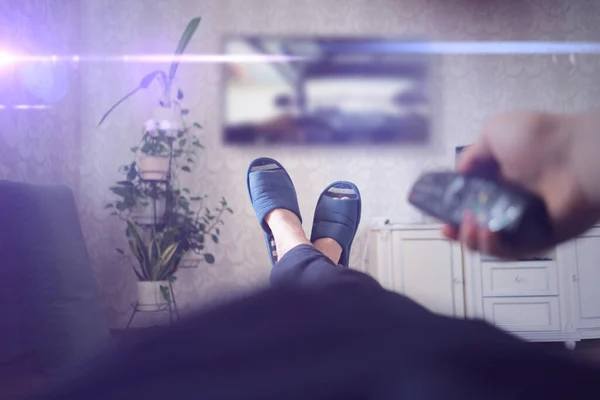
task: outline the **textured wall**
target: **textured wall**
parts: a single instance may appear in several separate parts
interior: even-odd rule
[[[228,218],[221,244],[216,248],[217,265],[180,273],[177,291],[181,306],[192,307],[231,291],[264,283],[269,271],[263,239],[246,194],[244,171],[251,158],[264,155],[277,158],[288,168],[300,194],[300,206],[309,232],[313,206],[321,189],[332,180],[351,179],[361,188],[364,199],[364,222],[352,259],[356,265],[361,263],[364,234],[372,217],[387,216],[396,221],[418,221],[420,217],[405,204],[405,193],[420,171],[437,166],[453,166],[454,146],[472,142],[485,118],[494,112],[522,108],[538,108],[557,111],[575,111],[600,104],[600,59],[596,56],[579,56],[574,67],[566,57],[534,56],[447,56],[436,58],[437,113],[435,117],[434,140],[426,148],[402,147],[377,149],[240,149],[223,147],[220,142],[220,70],[215,64],[181,66],[180,83],[186,91],[193,117],[205,127],[204,140],[207,147],[193,176],[193,185],[214,198],[225,195],[237,213]],[[87,0],[82,3],[82,30],[70,37],[82,37],[85,51],[94,54],[117,54],[147,52],[171,52],[190,16],[200,15],[204,18],[189,51],[207,54],[218,52],[223,33],[393,35],[424,36],[436,40],[596,40],[600,32],[600,7],[596,1],[536,0],[525,1],[391,0]],[[81,138],[57,125],[51,125],[52,136],[23,124],[9,143],[2,133],[0,168],[19,172],[23,178],[42,176],[43,166],[52,165],[52,175],[65,173],[69,177],[78,167],[80,172],[79,202],[87,241],[102,290],[108,316],[114,327],[125,323],[134,289],[134,278],[129,267],[115,255],[114,247],[122,244],[122,229],[114,220],[108,219],[103,205],[109,198],[108,186],[118,177],[116,167],[128,159],[128,147],[137,141],[141,124],[150,114],[153,91],[138,97],[119,110],[101,130],[94,127],[103,110],[155,66],[146,64],[94,63],[82,65]],[[73,114],[62,122],[69,126],[79,121]],[[37,148],[43,155],[36,158],[30,153]],[[64,160],[57,157],[63,152],[68,155]],[[63,24],[54,29],[69,29]],[[74,155],[81,153],[81,163]]]
[[[79,80],[78,69],[72,65],[48,66],[31,71],[28,78],[37,80],[37,86],[46,88],[38,102],[52,105],[52,110],[0,110],[0,178],[40,183],[47,182],[58,182],[67,184],[77,192],[79,184],[79,169],[81,153],[80,137]],[[70,54],[78,51],[80,35],[74,33],[79,32],[81,23],[80,4],[79,0],[2,0],[0,4],[0,51],[10,51],[29,54]],[[0,80],[11,66],[0,66]],[[18,64],[19,69],[31,68],[33,64],[25,65]],[[59,76],[65,79],[54,79]],[[48,71],[55,73],[55,77]]]

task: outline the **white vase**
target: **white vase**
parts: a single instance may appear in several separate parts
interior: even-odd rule
[[[134,208],[132,212],[131,217],[134,221],[142,225],[161,224],[164,220],[166,209],[166,198],[159,198],[154,201],[151,199],[149,199],[149,204],[145,206],[138,203]],[[156,205],[156,209],[154,208]]]
[[[171,295],[168,281],[141,281],[137,283],[137,292],[138,310],[143,311],[156,311],[167,306],[168,302],[162,292],[161,287],[165,288],[169,292],[169,296]]]
[[[158,156],[142,156],[138,161],[138,166],[140,171],[140,175],[141,179],[148,181],[163,181],[167,180],[169,169],[170,157]]]

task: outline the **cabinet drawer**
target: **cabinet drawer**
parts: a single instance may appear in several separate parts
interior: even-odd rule
[[[482,278],[483,294],[485,297],[508,296],[547,296],[558,295],[557,267],[555,261],[541,261],[539,262],[486,262],[482,263]]]
[[[518,332],[531,331],[557,331],[561,329],[559,302],[559,297],[553,297],[495,298],[488,298],[484,299],[484,316],[487,321],[499,327],[508,331]]]

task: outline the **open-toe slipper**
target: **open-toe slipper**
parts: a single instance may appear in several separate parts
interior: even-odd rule
[[[274,209],[286,209],[296,214],[302,222],[295,189],[292,181],[289,175],[283,166],[278,162],[270,158],[258,158],[251,162],[247,171],[247,181],[248,193],[259,222],[264,232],[266,242],[272,265],[278,261],[277,252],[274,238],[270,229],[265,221],[265,217]]]
[[[361,214],[361,198],[359,190],[353,183],[345,181],[339,181],[331,184],[322,192],[316,205],[311,236],[311,243],[322,238],[331,238],[337,241],[342,247],[342,253],[338,264],[348,267],[351,247],[353,241],[360,222]]]

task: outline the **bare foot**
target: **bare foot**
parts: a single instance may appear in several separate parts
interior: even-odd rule
[[[265,218],[265,220],[272,232],[274,239],[275,237],[276,257],[279,261],[288,251],[301,244],[305,244],[312,245],[306,236],[299,219],[293,212],[285,209],[275,209],[268,214]]]

